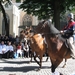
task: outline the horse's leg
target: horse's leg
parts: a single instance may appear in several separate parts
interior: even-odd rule
[[[39,67],[40,70],[42,66],[42,59],[43,55],[42,55],[38,58],[40,58]]]
[[[31,51],[31,58],[30,62],[32,62],[33,53]]]
[[[32,55],[31,53],[31,58],[29,62],[30,64],[32,61]]]
[[[56,68],[57,68],[59,64],[63,61],[63,57],[62,59],[57,58],[59,59],[56,59],[56,61],[53,61],[51,60],[52,65],[51,68],[52,73],[54,73]]]
[[[65,57],[65,62],[63,66],[61,67],[64,68],[65,67],[67,60]]]
[[[39,63],[36,58],[38,56],[34,56],[34,59],[37,64],[39,64]]]
[[[47,56],[46,61],[47,62],[49,57],[50,56]]]
[[[38,55],[40,56],[38,57],[40,61],[37,61],[36,56],[34,56],[34,59],[39,66],[38,70],[40,70],[42,66],[42,56]]]

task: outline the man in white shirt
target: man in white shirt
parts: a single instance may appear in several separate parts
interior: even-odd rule
[[[8,42],[7,49],[7,50],[9,53],[9,58],[13,58],[13,53],[14,53],[13,49],[13,45],[12,47],[11,42]]]
[[[0,47],[1,51],[0,49],[0,54],[2,54],[2,58],[8,58],[8,53],[6,45],[5,46],[4,41],[2,41]]]

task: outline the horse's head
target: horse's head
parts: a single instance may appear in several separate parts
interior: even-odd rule
[[[37,33],[42,33],[40,34],[45,33],[47,33],[45,34],[49,33],[49,29],[48,22],[46,21],[43,21],[39,22],[40,23],[36,26],[35,31]]]
[[[32,37],[34,34],[33,28],[31,27],[30,27],[26,29],[25,32],[25,37],[28,38]]]

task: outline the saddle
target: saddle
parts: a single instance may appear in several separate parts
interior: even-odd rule
[[[54,48],[55,46],[58,51],[61,49],[61,48],[64,42],[58,38],[60,36],[56,35],[55,37],[50,37],[51,42],[52,41]]]
[[[53,43],[53,48],[52,46],[53,50],[57,49],[57,51],[60,51],[63,44],[65,44],[69,51],[70,49],[71,52],[71,56],[74,60],[75,58],[75,49],[73,52],[71,49],[68,43],[68,40],[64,41],[61,39],[58,38],[60,37],[50,37],[51,42]],[[75,46],[75,39],[73,45]]]

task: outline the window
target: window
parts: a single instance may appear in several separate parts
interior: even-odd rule
[[[30,15],[26,14],[25,14],[23,18],[23,25],[27,26],[31,26],[32,24],[32,19]]]

